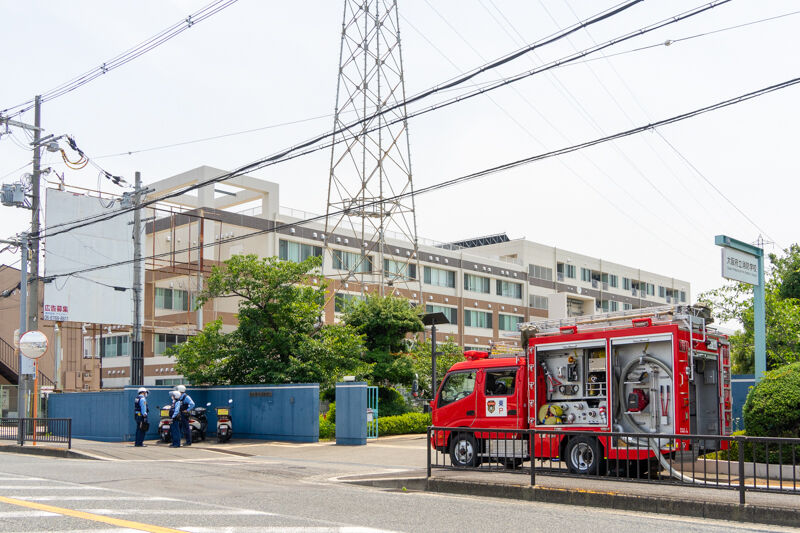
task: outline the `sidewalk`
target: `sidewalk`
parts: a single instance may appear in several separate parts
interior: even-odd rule
[[[18,446],[0,444],[0,452],[37,453],[66,457],[112,461],[234,460],[251,461],[269,461],[289,469],[306,468],[309,476],[323,477],[328,480],[391,490],[421,490],[487,497],[500,497],[521,500],[598,507],[792,526],[800,525],[800,495],[747,492],[747,505],[739,506],[738,491],[687,486],[653,484],[641,482],[537,475],[535,487],[529,485],[529,475],[475,470],[452,470],[434,469],[430,479],[426,478],[426,442],[424,434],[386,437],[368,441],[367,446],[338,446],[332,441],[313,443],[292,443],[234,439],[230,443],[220,444],[213,440],[195,443],[191,447],[169,448],[167,444],[147,440],[145,448],[136,448],[130,443],[107,443],[74,439],[72,453],[68,455],[61,449],[27,446],[21,451]]]

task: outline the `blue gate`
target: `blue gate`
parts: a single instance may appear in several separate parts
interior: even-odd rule
[[[367,389],[367,439],[378,439],[378,386],[369,386]]]

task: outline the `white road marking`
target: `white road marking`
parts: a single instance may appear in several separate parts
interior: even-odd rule
[[[15,496],[15,499],[26,501],[164,501],[175,502],[180,500],[174,498],[160,497],[132,496]]]
[[[31,486],[9,485],[0,485],[0,489],[9,490],[20,490],[24,491],[39,490],[91,490],[106,491],[110,489],[98,487],[80,485],[58,486],[39,485]]]
[[[148,509],[144,510],[138,509],[114,509],[92,508],[82,508],[75,510],[83,512],[102,515],[184,515],[188,516],[207,515],[213,515],[218,516],[221,514],[219,510],[211,510],[173,509]],[[273,513],[243,509],[231,509],[224,512],[228,515],[240,515],[245,516],[249,515],[268,516],[280,516]]]
[[[30,511],[16,511],[0,512],[0,519],[34,518],[39,517],[53,517],[62,516],[55,513],[48,512],[42,511],[32,510]]]
[[[200,528],[186,527],[182,529],[191,533],[291,533],[393,533],[389,530],[377,529],[373,528],[353,526],[321,527],[311,527],[297,526],[293,527],[279,526],[271,527],[236,527],[216,528],[198,527]]]

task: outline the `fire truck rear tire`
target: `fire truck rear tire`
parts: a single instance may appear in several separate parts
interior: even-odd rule
[[[604,460],[600,443],[596,438],[581,436],[577,436],[570,439],[565,446],[564,451],[564,458],[569,469],[573,473],[589,475],[599,475],[603,473]]]
[[[451,439],[450,448],[451,461],[454,466],[465,467],[476,467],[480,465],[480,459],[478,455],[479,450],[477,442],[473,435],[466,433],[455,434]]]

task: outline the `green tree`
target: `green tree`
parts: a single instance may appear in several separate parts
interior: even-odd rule
[[[389,296],[370,295],[363,300],[353,302],[343,313],[342,320],[347,324],[354,327],[360,333],[366,335],[366,345],[368,350],[381,350],[389,352],[399,352],[404,349],[406,334],[423,331],[423,325],[419,315],[406,299]]]
[[[767,369],[773,369],[792,362],[800,360],[800,299],[794,296],[798,291],[800,260],[800,247],[795,244],[784,251],[784,256],[769,254],[770,266],[766,276],[765,293]],[[753,291],[752,286],[742,283],[732,283],[717,289],[701,294],[699,300],[711,306],[717,319],[723,322],[738,321],[743,329],[731,335],[731,355],[734,373],[754,373],[754,335],[753,322],[754,312],[752,304]]]
[[[391,296],[371,295],[360,301],[355,301],[346,308],[342,316],[343,322],[365,336],[367,350],[363,356],[363,361],[371,366],[369,381],[382,387],[391,387],[397,385],[411,386],[414,375],[412,358],[405,351],[408,344],[406,334],[422,331],[423,325],[420,317],[408,300]]]
[[[432,398],[431,385],[432,357],[431,359],[431,342],[429,338],[423,341],[418,339],[411,352],[411,356],[414,362],[413,365],[414,372],[418,375],[419,391],[419,396],[425,398]],[[462,348],[455,343],[452,339],[447,339],[446,341],[437,343],[437,350],[441,355],[437,355],[437,379],[439,383],[448,370],[456,363],[465,360]]]
[[[320,321],[326,288],[308,283],[312,272],[320,267],[320,258],[314,257],[298,263],[283,261],[273,257],[262,259],[254,255],[234,256],[225,262],[224,267],[213,267],[207,287],[198,300],[198,306],[217,298],[238,298],[237,330],[226,334],[221,332],[221,322],[209,323],[202,332],[183,344],[173,347],[169,353],[175,357],[177,368],[194,383],[217,384],[247,384],[262,383],[319,382],[323,389],[330,387],[344,374],[366,375],[370,368],[360,359],[364,348],[364,339],[352,326],[323,326]]]

